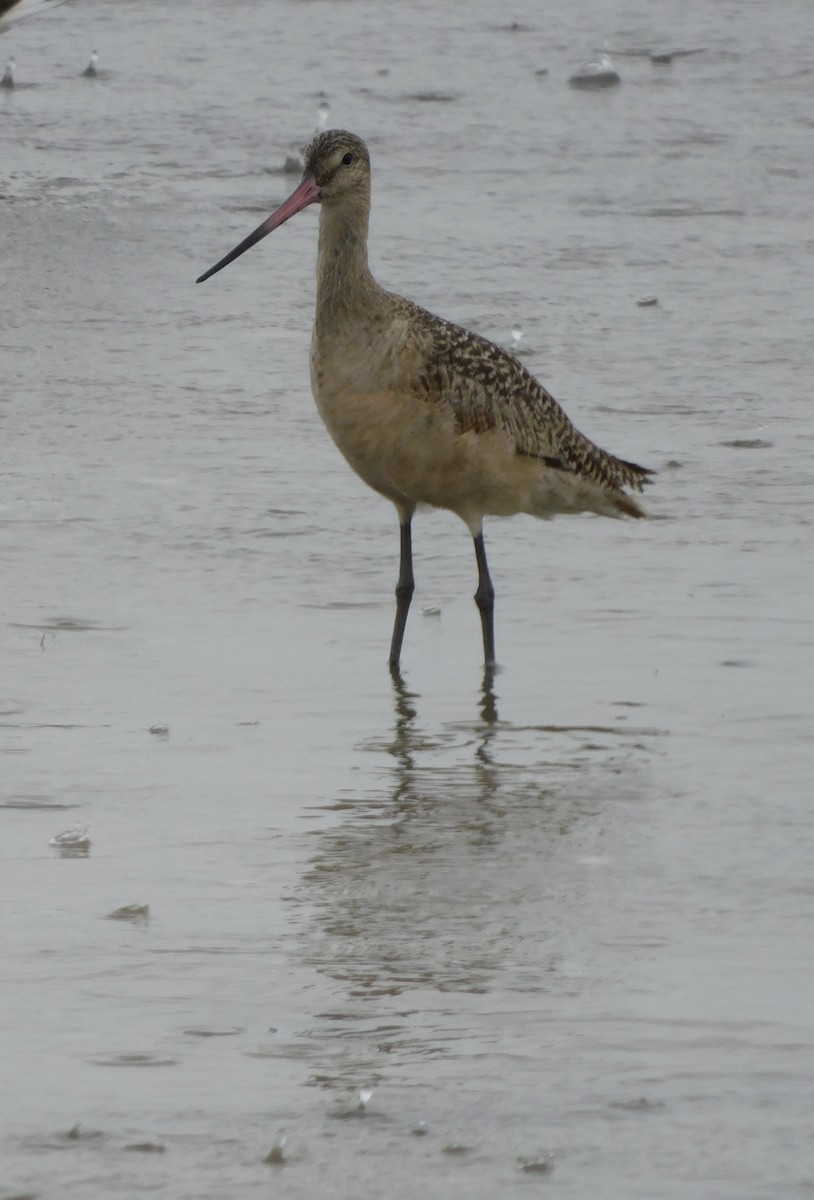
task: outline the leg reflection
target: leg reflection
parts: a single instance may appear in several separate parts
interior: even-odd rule
[[[409,793],[412,776],[415,769],[416,730],[417,710],[415,702],[420,696],[408,690],[398,666],[391,664],[391,678],[393,686],[395,721],[392,741],[388,748],[396,761],[396,781],[393,791],[393,799],[399,803]]]
[[[495,725],[499,719],[497,707],[497,698],[494,689],[495,667],[493,663],[485,667],[481,688],[481,695],[480,710],[483,721],[488,725]]]
[[[495,669],[494,665],[487,665],[484,671],[480,697],[480,712],[482,723],[480,727],[480,741],[476,750],[476,757],[482,766],[490,769],[484,776],[483,784],[486,790],[494,790],[498,784],[492,768],[495,766],[491,751],[491,744],[497,733],[499,720],[497,706],[497,699],[494,689],[494,681]]]
[[[440,749],[445,735],[440,731],[434,736],[419,731],[417,702],[420,698],[420,694],[409,691],[398,666],[391,666],[391,678],[393,683],[395,720],[392,740],[387,748],[396,760],[393,800],[401,804],[411,799],[415,786],[417,773],[421,769],[416,757],[419,750],[430,751]],[[494,766],[489,747],[497,732],[498,720],[497,701],[493,686],[495,671],[494,664],[485,668],[480,694],[480,724],[474,724],[479,737],[476,747],[474,766],[480,769],[484,765],[490,768]],[[484,799],[494,791],[498,782],[490,771],[489,777],[483,776],[480,781],[483,792],[479,799]],[[425,771],[432,772],[432,767],[425,767]]]

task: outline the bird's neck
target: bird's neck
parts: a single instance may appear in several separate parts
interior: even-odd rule
[[[369,203],[366,197],[360,197],[358,202],[350,200],[340,205],[323,204],[320,216],[318,257],[317,264],[317,323],[334,320],[343,314],[351,314],[370,305],[380,290],[369,271],[367,246]]]

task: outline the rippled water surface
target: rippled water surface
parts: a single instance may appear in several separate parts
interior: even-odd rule
[[[563,1198],[804,1197],[814,1192],[811,1132],[812,1024],[812,425],[810,413],[814,163],[809,0],[551,5],[428,4],[77,0],[3,33],[0,57],[16,56],[18,87],[0,92],[0,557],[0,797],[2,930],[0,1197],[124,1198],[153,1192],[202,1200],[257,1194],[463,1198],[540,1193]],[[324,92],[334,123],[367,138],[375,166],[371,261],[381,281],[507,345],[518,327],[524,359],[598,443],[658,470],[647,523],[517,518],[487,525],[501,672],[483,681],[470,537],[448,513],[421,514],[413,527],[418,587],[398,682],[385,669],[399,544],[394,512],[353,477],[321,427],[307,383],[317,217],[311,209],[203,288],[192,282],[293,189],[283,161],[313,131]],[[574,91],[566,80],[604,44],[623,80],[604,92]],[[91,846],[49,845],[77,825]],[[645,53],[684,50],[704,51],[655,65]],[[102,75],[80,75],[95,47]]]

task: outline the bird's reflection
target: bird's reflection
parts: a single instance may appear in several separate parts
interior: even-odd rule
[[[394,779],[393,800],[398,804],[409,792],[416,768],[416,751],[430,743],[421,735],[418,724],[418,710],[419,694],[410,691],[399,668],[391,666],[395,718],[392,739],[387,749],[397,763]],[[496,787],[496,778],[484,776],[478,769],[478,764],[489,767],[494,765],[489,747],[496,734],[499,721],[495,689],[495,666],[487,666],[484,671],[479,696],[480,721],[472,727],[475,735],[475,761],[472,765],[482,784],[480,795],[481,802]]]
[[[358,752],[373,752],[375,786],[352,802],[342,801],[343,823],[324,832],[306,878],[316,904],[314,958],[321,970],[343,982],[353,998],[399,994],[414,987],[470,992],[482,991],[498,968],[506,949],[504,917],[492,919],[507,898],[501,859],[509,850],[500,848],[507,835],[512,839],[521,808],[540,797],[539,783],[519,776],[514,766],[501,767],[495,750],[501,731],[493,671],[486,671],[475,699],[475,712],[468,722],[433,724],[421,716],[422,698],[396,669],[392,671],[392,724],[386,738],[363,743]],[[490,891],[495,902],[492,916],[483,908]]]
[[[400,670],[397,666],[391,666],[391,678],[393,687],[395,720],[393,739],[389,749],[404,771],[414,769],[414,729],[417,716],[416,702],[419,698],[417,694],[409,691]]]
[[[490,665],[485,668],[481,687],[480,704],[480,712],[483,725],[483,742],[478,752],[479,756],[484,761],[492,763],[488,753],[489,742],[493,739],[498,720],[497,700],[494,688],[495,667]]]
[[[336,1063],[320,1075],[326,1086],[372,1077],[382,1062],[371,1049],[368,1017],[388,1012],[386,1047],[409,1055],[439,1053],[464,1002],[428,1001],[428,994],[541,991],[554,986],[572,888],[584,886],[584,875],[575,876],[568,837],[585,822],[603,818],[596,794],[607,795],[607,756],[597,758],[596,739],[552,726],[515,726],[499,718],[494,672],[484,674],[469,721],[439,721],[429,716],[437,699],[420,696],[396,670],[392,674],[392,715],[386,735],[355,746],[361,771],[357,793],[334,806],[342,818],[318,834],[317,847],[302,881],[312,916],[306,938],[308,960],[337,988],[321,1036],[337,1033]],[[358,1027],[358,1044],[347,1040]]]

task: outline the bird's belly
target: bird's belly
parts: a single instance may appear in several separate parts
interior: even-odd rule
[[[451,410],[409,392],[393,391],[362,392],[354,389],[326,391],[315,389],[316,403],[327,429],[350,465],[369,486],[400,505],[415,506],[421,504],[450,509],[475,527],[484,513],[507,514],[528,509],[528,494],[536,471],[528,461],[517,457],[510,439],[500,433],[460,433]]]
[[[397,391],[360,392],[353,389],[339,392],[319,393],[315,396],[320,414],[333,440],[349,463],[368,485],[397,502],[435,502],[426,496],[448,453],[448,445],[454,433],[430,406]]]

